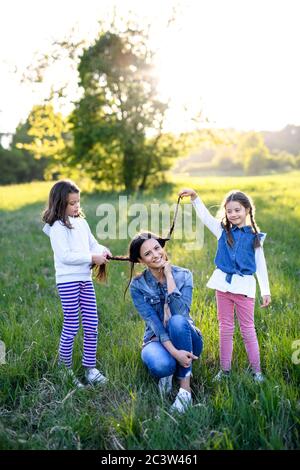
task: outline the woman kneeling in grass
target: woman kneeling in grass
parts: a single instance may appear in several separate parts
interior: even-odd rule
[[[150,232],[145,232],[136,235],[131,242],[129,248],[129,259],[132,264],[132,273],[135,263],[142,263],[146,268],[143,273],[135,277],[130,283],[130,291],[133,302],[138,312],[146,323],[141,356],[151,375],[159,379],[158,384],[159,390],[162,396],[171,392],[173,375],[175,374],[179,380],[180,385],[179,392],[169,411],[183,413],[192,403],[190,383],[192,368],[192,361],[198,359],[202,351],[203,342],[201,333],[190,316],[190,309],[192,298],[193,282],[192,273],[187,269],[172,265],[168,260],[164,247],[166,240]]]

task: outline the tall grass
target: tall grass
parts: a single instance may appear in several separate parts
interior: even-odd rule
[[[292,342],[300,338],[299,318],[300,242],[299,232],[300,212],[300,173],[279,176],[243,178],[214,178],[177,180],[165,189],[151,191],[143,196],[132,197],[131,202],[159,202],[174,203],[179,189],[186,186],[195,187],[213,213],[228,189],[238,188],[249,193],[257,204],[257,221],[263,231],[268,233],[265,245],[272,293],[272,306],[267,310],[260,309],[258,298],[256,306],[256,325],[261,350],[262,366],[267,379],[263,385],[254,384],[247,370],[247,358],[238,328],[235,333],[233,372],[230,381],[216,385],[211,381],[218,368],[218,329],[214,292],[204,286],[212,271],[216,243],[214,237],[205,229],[204,249],[193,252],[184,250],[180,240],[172,240],[167,247],[172,263],[190,268],[194,276],[194,291],[192,314],[204,337],[204,348],[201,360],[195,363],[193,382],[194,406],[183,416],[170,416],[168,410],[172,399],[161,401],[155,381],[149,376],[140,359],[143,323],[134,309],[129,296],[123,302],[123,293],[128,277],[128,267],[122,263],[110,263],[108,285],[97,285],[96,292],[100,320],[98,350],[98,366],[110,379],[107,387],[73,390],[70,384],[62,381],[57,369],[57,352],[62,323],[62,312],[55,286],[53,262],[49,241],[41,231],[40,215],[51,185],[42,183],[0,188],[1,201],[0,338],[6,345],[6,364],[0,365],[0,449],[254,449],[299,449],[299,421],[300,409],[299,390],[300,366],[292,362]],[[93,232],[97,225],[96,209],[99,203],[108,202],[118,205],[118,195],[111,193],[82,195],[82,204]],[[114,254],[126,254],[128,240],[103,240]],[[74,368],[81,375],[82,337],[82,331],[75,340]]]

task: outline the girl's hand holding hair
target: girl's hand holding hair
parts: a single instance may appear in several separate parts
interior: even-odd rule
[[[98,265],[106,264],[109,260],[107,258],[107,252],[103,252],[105,253],[101,254],[95,253],[97,254],[92,254],[92,263]]]
[[[265,295],[262,297],[263,303],[261,305],[262,308],[268,307],[270,305],[271,301],[271,296],[269,295]]]
[[[104,256],[108,255],[108,256],[112,257],[113,256],[109,249],[107,248],[106,247],[103,253]]]
[[[197,194],[195,190],[188,188],[184,188],[177,194],[182,197],[186,197],[190,196],[192,201],[196,199],[198,195]]]

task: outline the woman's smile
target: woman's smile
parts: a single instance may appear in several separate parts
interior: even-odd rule
[[[157,264],[160,263],[163,259],[163,257],[161,257],[152,261],[154,262],[153,263]]]

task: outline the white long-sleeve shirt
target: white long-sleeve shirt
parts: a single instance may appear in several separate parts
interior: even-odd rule
[[[254,275],[247,275],[241,276],[237,274],[233,274],[230,285],[226,280],[226,273],[219,269],[217,267],[207,283],[207,287],[225,292],[247,295],[248,297],[255,298],[256,288],[256,281]],[[215,236],[218,241],[222,234],[223,230],[221,223],[219,220],[212,216],[200,198],[199,196],[192,202],[196,212],[196,213],[203,223]],[[260,288],[261,296],[270,295],[269,283],[266,262],[264,254],[263,247],[261,246],[255,249],[256,275]],[[265,235],[260,241],[262,245],[265,238]]]
[[[91,280],[91,272],[92,254],[98,253],[101,254],[106,251],[106,247],[100,245],[92,234],[89,226],[85,219],[80,217],[68,217],[73,228],[70,229],[57,220],[51,227],[48,223],[43,228],[43,232],[49,236],[54,255],[54,261],[56,276],[56,284],[60,283],[76,281],[86,281]]]

